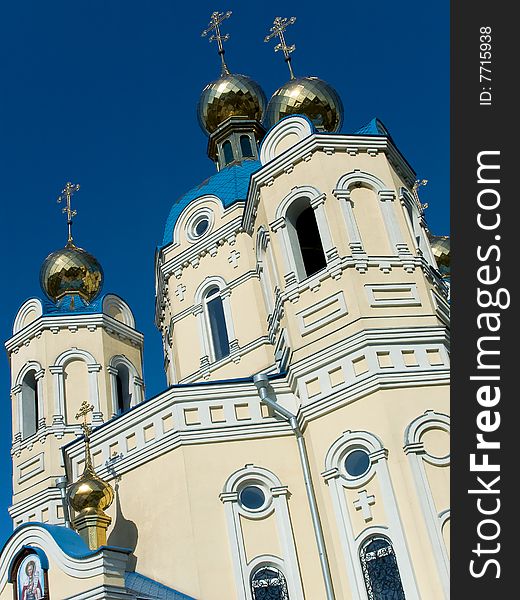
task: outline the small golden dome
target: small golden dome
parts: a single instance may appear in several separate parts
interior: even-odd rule
[[[247,119],[254,119],[260,121],[265,110],[266,102],[266,96],[259,84],[245,75],[225,73],[218,79],[208,84],[202,92],[197,109],[199,123],[202,129],[208,134],[213,133],[221,123],[232,116],[243,117]]]
[[[82,476],[70,488],[68,492],[69,503],[76,512],[81,513],[101,513],[112,504],[114,497],[114,492],[112,486],[96,475],[92,468],[86,468]]]
[[[443,276],[449,276],[450,272],[450,238],[447,236],[430,236],[430,242],[433,254],[435,258],[440,271]]]
[[[43,290],[50,299],[55,302],[67,294],[79,294],[85,301],[90,302],[100,293],[103,282],[103,270],[96,258],[84,250],[70,243],[66,247],[52,253],[45,259],[40,272],[40,283]]]
[[[283,117],[294,114],[302,114],[310,119],[318,131],[336,132],[340,129],[343,119],[343,104],[338,94],[330,84],[316,77],[298,77],[290,80],[275,92],[269,102],[267,107],[265,123],[267,128],[273,127]]]

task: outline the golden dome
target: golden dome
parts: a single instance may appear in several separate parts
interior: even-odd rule
[[[55,302],[67,294],[79,294],[85,301],[90,302],[100,293],[103,282],[103,270],[96,258],[84,250],[70,243],[66,247],[52,253],[45,259],[40,272],[40,283],[43,290],[48,297]]]
[[[450,272],[450,238],[447,236],[430,236],[430,242],[433,254],[435,258],[440,271],[443,276],[449,276]]]
[[[84,514],[89,513],[101,513],[112,504],[114,497],[114,492],[112,486],[97,476],[92,468],[87,466],[83,474],[70,488],[68,492],[69,503],[76,512]]]
[[[199,124],[207,134],[214,132],[218,126],[231,116],[243,117],[247,119],[254,119],[260,121],[265,110],[266,102],[265,94],[262,89],[255,81],[244,75],[225,73],[218,79],[208,84],[202,92],[197,109]]]
[[[268,103],[265,121],[266,127],[269,128],[276,124],[283,117],[294,114],[301,114],[309,118],[319,131],[335,132],[340,129],[343,119],[343,107],[341,99],[333,87],[324,81],[315,77],[298,77],[290,80],[276,91]]]

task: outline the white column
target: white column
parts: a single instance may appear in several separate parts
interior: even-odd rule
[[[45,405],[43,395],[43,378],[45,373],[44,369],[41,369],[35,373],[35,378],[37,387],[38,409],[38,418],[37,429],[41,429],[46,426],[46,422]]]
[[[65,423],[64,386],[64,366],[50,366],[48,371],[53,375],[54,383],[54,407],[53,424],[62,425]]]
[[[108,374],[110,378],[111,398],[111,414],[107,415],[107,419],[117,415],[118,410],[117,403],[117,381],[116,377],[118,372],[116,368],[110,365],[109,364],[106,368]]]
[[[92,422],[98,424],[103,422],[103,415],[100,409],[98,379],[97,373],[102,369],[101,364],[88,364],[87,367],[89,383],[89,401],[94,407],[92,418]]]

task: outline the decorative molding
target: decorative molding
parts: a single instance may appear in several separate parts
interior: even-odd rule
[[[75,326],[93,331],[100,327],[108,332],[127,340],[133,345],[137,347],[142,347],[143,343],[143,334],[115,319],[105,314],[100,313],[96,314],[75,314],[42,316],[25,327],[6,342],[5,346],[8,353],[16,352],[29,341],[42,335],[43,331],[50,331],[57,334],[60,330],[67,329],[71,326]]]
[[[18,311],[14,323],[12,332],[13,336],[26,327],[35,320],[41,317],[43,313],[42,302],[37,298],[31,298],[22,305]],[[34,319],[31,320],[29,324],[24,322],[33,311],[35,314]]]
[[[336,320],[348,314],[347,306],[344,297],[343,290],[324,299],[311,306],[304,309],[296,313],[297,322],[302,336],[307,335]],[[323,314],[325,309],[329,309],[326,314]]]
[[[286,153],[288,149],[290,149],[301,141],[309,137],[313,132],[313,127],[307,118],[300,116],[291,116],[282,120],[270,130],[262,142],[260,153],[260,161],[262,166],[279,156]],[[278,146],[288,140],[294,140],[290,147],[282,151],[278,151]],[[289,164],[286,168],[290,168]]]
[[[412,306],[421,306],[421,303],[416,283],[411,283],[395,284],[365,284],[364,288],[368,299],[369,305],[374,308],[385,307]],[[377,298],[376,294],[386,295],[384,298]]]

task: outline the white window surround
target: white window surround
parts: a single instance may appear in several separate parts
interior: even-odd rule
[[[413,242],[415,251],[420,250],[427,262],[436,269],[438,269],[430,244],[427,238],[422,215],[420,214],[416,199],[413,196],[406,188],[401,187],[399,191],[399,199],[402,205],[405,219]],[[411,211],[412,216],[409,215]]]
[[[128,369],[129,377],[130,408],[142,402],[144,397],[143,389],[144,385],[143,379],[139,375],[137,369],[129,359],[123,355],[116,355],[111,358],[107,366],[107,370],[110,376],[112,403],[112,414],[108,416],[109,418],[118,414],[117,385],[118,366],[123,365]]]
[[[206,194],[189,203],[179,216],[174,226],[173,237],[172,241],[174,245],[179,245],[183,239],[187,239],[191,243],[202,238],[198,238],[190,240],[187,236],[188,226],[191,221],[199,214],[201,210],[209,211],[212,216],[211,226],[212,228],[217,218],[221,218],[224,212],[224,207],[221,200],[216,195],[210,194]]]
[[[391,248],[398,254],[404,253],[409,255],[409,250],[403,239],[393,206],[396,195],[394,191],[387,188],[381,180],[374,175],[356,169],[342,176],[333,191],[333,195],[340,200],[347,230],[349,246],[354,254],[365,254],[361,237],[355,218],[351,196],[352,189],[358,187],[364,187],[374,191],[379,198],[382,216],[386,229]]]
[[[11,392],[15,398],[17,419],[13,424],[14,434],[13,438],[21,440],[23,433],[23,414],[22,391],[22,384],[24,379],[29,372],[34,371],[34,375],[37,387],[38,408],[38,419],[37,430],[45,426],[45,405],[43,397],[44,386],[43,385],[43,379],[45,372],[38,361],[29,361],[22,367],[17,376]]]
[[[210,324],[205,304],[205,295],[209,289],[216,286],[219,290],[222,301],[224,315],[231,355],[238,350],[238,342],[236,337],[232,318],[232,314],[230,300],[231,290],[224,279],[216,276],[206,278],[203,282],[197,289],[194,300],[195,301],[194,314],[198,317],[200,346],[202,351],[201,364],[208,363],[212,363],[216,361]]]
[[[440,430],[450,434],[450,420],[448,415],[430,410],[413,420],[407,427],[404,437],[404,450],[407,455],[430,539],[440,578],[443,585],[445,598],[449,598],[450,587],[449,570],[449,558],[442,530],[450,514],[449,507],[438,512],[435,503],[424,465],[424,462],[440,467],[447,467],[450,463],[450,456],[438,457],[432,455],[427,452],[424,443],[420,440],[427,431]]]
[[[54,380],[54,389],[55,403],[53,419],[53,424],[60,425],[64,425],[66,416],[65,405],[65,381],[64,377],[65,369],[68,363],[74,360],[79,360],[86,363],[89,383],[89,403],[94,406],[94,411],[92,417],[92,423],[99,424],[103,422],[103,416],[100,410],[98,379],[98,372],[101,370],[102,366],[96,362],[93,356],[87,351],[73,347],[60,354],[57,358],[54,365],[50,366],[49,370],[53,376]]]
[[[186,226],[186,238],[192,243],[196,242],[206,235],[210,233],[214,224],[214,212],[208,207],[206,206],[199,209],[192,214],[187,221]],[[196,229],[197,225],[204,219],[208,221],[208,225],[205,231],[201,234],[197,234]]]
[[[392,540],[407,600],[419,600],[419,594],[395,496],[387,463],[387,451],[377,436],[366,431],[347,431],[331,445],[325,459],[325,470],[322,474],[329,487],[347,569],[347,573],[351,588],[351,595],[359,600],[368,599],[359,557],[362,544],[375,532],[380,533]],[[344,489],[357,489],[369,483],[376,476],[383,497],[376,500],[383,503],[389,523],[367,527],[355,537],[352,518],[353,508],[348,505]],[[353,449],[363,449],[369,454],[371,465],[367,472],[360,477],[348,478],[344,466],[344,458]]]
[[[262,290],[267,311],[269,315],[273,312],[275,304],[275,291],[279,285],[270,245],[270,237],[268,232],[263,226],[258,229],[257,235],[256,252],[257,266]]]
[[[286,579],[290,599],[304,598],[291,521],[287,501],[289,493],[287,487],[282,485],[280,480],[270,470],[250,464],[232,474],[225,483],[220,498],[224,505],[236,584],[238,600],[253,600],[250,583],[253,572],[260,566],[273,566],[282,571]],[[282,557],[271,555],[260,555],[247,562],[245,541],[241,521],[245,518],[264,518],[273,513],[281,546]],[[263,492],[269,494],[270,499],[267,503],[264,514],[255,513],[242,507],[239,501],[239,492],[248,485],[254,485],[262,488]]]
[[[333,242],[324,207],[326,196],[314,187],[310,186],[299,186],[294,188],[280,203],[276,211],[275,218],[271,226],[274,232],[279,232],[282,240],[282,255],[284,260],[285,276],[286,282],[296,280],[301,281],[307,278],[296,231],[293,221],[295,217],[289,214],[294,211],[300,213],[309,205],[313,208],[324,253],[328,266],[333,260],[338,259],[338,252]]]

